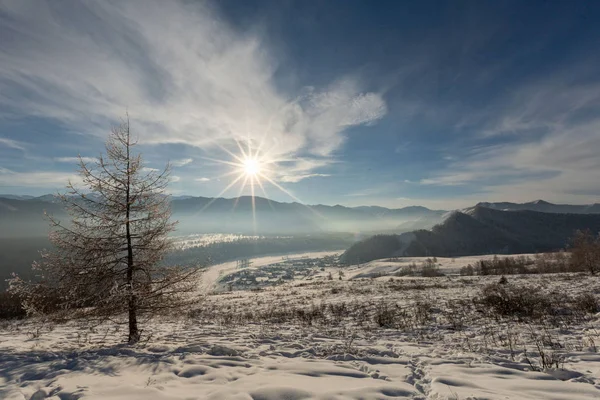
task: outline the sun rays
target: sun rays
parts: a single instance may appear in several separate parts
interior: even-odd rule
[[[238,198],[248,186],[254,203],[256,187],[260,188],[264,196],[268,198],[268,194],[262,182],[266,181],[274,183],[275,171],[280,160],[261,149],[263,143],[259,146],[255,148],[251,140],[247,140],[246,147],[239,140],[235,140],[239,151],[237,154],[222,146],[218,146],[231,158],[228,160],[224,160],[208,158],[208,160],[218,163],[226,165],[231,169],[220,177],[226,177],[233,176],[233,180],[219,193],[218,197],[224,194],[239,182],[240,184],[237,196]],[[290,192],[278,185],[273,185],[289,196],[295,198]]]
[[[321,217],[317,212],[305,204],[289,191],[277,183],[277,172],[282,170],[282,164],[287,160],[276,157],[269,151],[263,149],[264,141],[258,146],[254,147],[251,140],[247,140],[246,144],[235,139],[238,152],[234,152],[221,145],[217,145],[231,158],[227,160],[204,157],[204,159],[227,166],[230,170],[218,178],[228,178],[232,179],[226,187],[200,210],[199,213],[209,208],[215,201],[237,185],[239,186],[236,194],[236,198],[231,211],[234,211],[238,204],[241,196],[244,192],[244,190],[249,189],[253,216],[254,230],[257,231],[256,220],[256,196],[259,189],[267,200],[272,209],[273,209],[269,196],[265,187],[267,183],[288,196],[295,201],[302,204],[316,216]]]

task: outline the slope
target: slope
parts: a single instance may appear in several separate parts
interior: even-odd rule
[[[600,231],[600,214],[558,214],[529,211],[501,211],[478,205],[470,209],[453,212],[441,223],[429,230],[415,230],[408,244],[402,244],[401,237],[408,238],[408,235],[386,235],[369,238],[353,245],[343,254],[342,259],[348,263],[354,263],[358,259],[364,262],[379,258],[395,256],[444,256],[448,257],[484,254],[509,253],[525,253],[549,251],[565,247],[577,229],[589,229],[595,232]]]

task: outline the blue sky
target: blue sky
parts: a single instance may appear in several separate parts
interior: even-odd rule
[[[480,201],[529,201],[541,198],[548,201],[579,204],[599,202],[600,179],[600,2],[474,1],[253,1],[187,2],[144,1],[70,2],[0,0],[0,193],[42,194],[62,189],[75,172],[74,156],[92,158],[101,153],[109,128],[128,112],[148,168],[159,168],[169,161],[173,164],[171,193],[216,197],[237,175],[225,175],[236,168],[213,160],[232,160],[230,153],[240,154],[236,141],[249,145],[270,163],[262,169],[274,183],[292,194],[293,198],[263,178],[268,197],[283,201],[354,205],[373,204],[395,207],[417,204],[444,209],[465,207]],[[239,192],[239,182],[222,195],[228,197],[250,193],[249,187]]]

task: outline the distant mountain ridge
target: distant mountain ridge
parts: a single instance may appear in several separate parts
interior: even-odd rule
[[[35,198],[35,196],[25,195],[20,195],[4,194],[0,194],[0,198],[3,198],[17,200],[26,200]]]
[[[497,210],[512,211],[521,211],[525,210],[552,213],[592,214],[600,214],[600,203],[585,205],[553,204],[542,200],[531,201],[533,202],[522,203],[500,202],[481,202],[476,205]]]
[[[219,198],[184,196],[173,196],[171,202],[174,219],[179,220],[178,230],[180,234],[195,233],[229,233],[284,234],[322,232],[359,232],[367,234],[386,233],[401,233],[431,228],[443,222],[454,213],[442,210],[433,210],[420,206],[411,206],[395,209],[377,206],[367,206],[349,207],[338,205],[333,206],[320,204],[308,206],[295,202],[289,203],[276,201],[261,197],[242,196],[237,198]],[[61,218],[66,218],[64,211],[54,195],[49,194],[37,197],[12,195],[0,195],[0,237],[27,237],[32,235],[45,236],[49,227],[43,217],[44,211]],[[460,212],[468,215],[475,209],[487,209],[501,211],[532,211],[549,213],[600,214],[600,204],[584,205],[570,205],[554,204],[540,200],[521,204],[506,202],[483,202]]]
[[[396,209],[372,206],[366,207],[353,207],[321,205],[307,206],[296,202],[292,203],[279,202],[261,197],[242,196],[237,198],[216,198],[185,196],[172,197],[171,205],[174,219],[179,219],[178,232],[182,234],[189,233],[234,233],[281,234],[323,232],[401,232],[417,228],[431,228],[446,211],[432,210],[423,207],[414,206]],[[31,198],[20,198],[16,195],[0,196],[0,237],[27,237],[33,232],[42,237],[47,231],[47,224],[42,217],[44,210],[60,218],[66,218],[64,211],[54,195],[47,195]]]
[[[354,244],[343,254],[342,259],[348,263],[368,262],[375,259],[396,256],[443,256],[447,257],[485,254],[526,253],[556,250],[565,247],[577,229],[589,229],[595,232],[600,232],[600,214],[553,213],[524,210],[500,210],[480,205],[460,211],[455,211],[447,214],[442,222],[429,230],[417,230],[399,235],[379,235]]]

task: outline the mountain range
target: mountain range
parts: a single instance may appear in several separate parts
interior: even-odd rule
[[[433,210],[418,206],[395,209],[374,206],[354,207],[319,205],[304,205],[296,202],[292,203],[279,202],[260,197],[244,196],[232,199],[185,196],[172,197],[171,204],[173,218],[178,220],[178,234],[203,233],[237,233],[266,235],[323,232],[358,232],[365,233],[398,232],[429,228],[438,223],[446,211],[442,210]],[[52,195],[32,197],[9,195],[0,195],[0,237],[20,237],[43,236],[47,233],[48,225],[43,217],[44,211],[60,219],[68,219],[59,201]]]
[[[506,253],[538,252],[564,248],[576,229],[590,229],[596,232],[600,231],[600,205],[562,205],[539,201],[520,204],[514,203],[480,203],[472,207],[456,211],[433,210],[418,206],[395,209],[375,206],[350,207],[277,202],[262,197],[216,198],[180,196],[172,198],[171,204],[174,218],[179,221],[176,235],[211,233],[230,233],[253,234],[275,237],[278,245],[272,248],[286,248],[285,240],[311,241],[313,247],[326,246],[319,238],[325,237],[349,247],[342,256],[342,260],[350,264],[395,256],[452,256]],[[36,197],[9,195],[0,195],[0,291],[3,282],[14,270],[29,274],[31,262],[39,257],[38,251],[50,245],[47,236],[49,228],[43,216],[45,211],[59,219],[68,220],[60,202],[52,195]],[[362,236],[367,239],[353,242]]]
[[[489,202],[481,202],[476,205],[497,210],[508,211],[516,211],[525,210],[552,213],[590,214],[596,214],[600,213],[600,203],[597,203],[589,205],[579,205],[557,204],[550,203],[543,200],[536,200],[536,201],[519,204],[518,203],[502,202],[491,203]]]
[[[398,256],[443,256],[447,257],[471,255],[529,253],[558,250],[568,245],[576,230],[589,229],[593,232],[600,232],[600,213],[582,213],[583,209],[594,210],[598,208],[582,206],[561,206],[552,209],[564,209],[580,207],[580,213],[564,213],[531,211],[526,208],[533,204],[517,205],[510,203],[480,203],[473,207],[458,211],[449,212],[443,217],[443,221],[429,230],[422,229],[397,235],[377,235],[353,244],[341,257],[347,263],[360,263],[382,258]],[[502,208],[488,207],[489,204],[511,204],[511,208]],[[540,206],[551,209],[552,204],[546,203]]]
[[[376,206],[347,207],[339,205],[305,205],[295,202],[291,203],[279,202],[260,197],[217,198],[186,196],[173,196],[171,202],[173,217],[179,221],[178,234],[206,233],[285,234],[323,232],[359,232],[363,234],[392,233],[400,233],[432,228],[438,224],[443,223],[449,212],[444,210],[433,210],[420,206],[413,206],[395,209]],[[60,219],[67,219],[62,206],[52,194],[38,196],[0,195],[0,237],[20,237],[45,236],[49,226],[43,217],[44,211]],[[529,211],[559,214],[600,214],[600,204],[579,205],[554,204],[541,200],[526,203],[492,202],[478,203],[473,209],[486,209],[498,211]],[[461,211],[468,214],[469,208]]]

